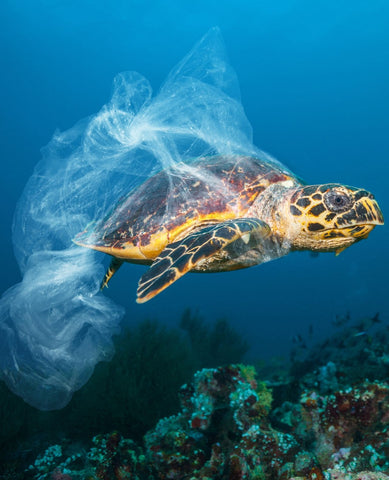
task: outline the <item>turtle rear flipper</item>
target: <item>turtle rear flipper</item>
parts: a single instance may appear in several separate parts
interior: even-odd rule
[[[208,226],[187,236],[182,240],[169,244],[155,260],[147,272],[140,279],[137,292],[137,303],[143,303],[151,299],[199,264],[204,260],[213,256],[235,242],[239,242],[248,245],[252,233],[263,238],[269,235],[270,229],[268,225],[260,220],[251,218],[241,218],[241,219],[225,221],[216,225]]]
[[[100,286],[100,290],[104,290],[104,287],[108,287],[108,283],[112,277],[117,271],[121,266],[123,264],[123,260],[116,257],[113,257],[102,282]]]

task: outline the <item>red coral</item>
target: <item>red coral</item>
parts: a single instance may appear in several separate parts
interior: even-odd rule
[[[382,383],[366,383],[357,388],[350,388],[344,391],[339,391],[325,397],[320,397],[320,402],[311,402],[312,394],[303,396],[301,416],[301,421],[299,425],[299,435],[304,439],[310,437],[310,443],[315,446],[315,452],[322,465],[332,468],[336,461],[336,452],[343,448],[351,448],[350,460],[356,457],[366,459],[366,465],[361,463],[361,467],[369,467],[368,452],[362,453],[365,447],[369,446],[375,450],[374,461],[379,466],[387,456],[389,437],[389,432],[382,428],[389,420],[388,410],[389,406],[389,386]],[[342,459],[342,463],[347,463],[347,459]],[[305,424],[305,430],[300,426]]]
[[[53,480],[72,480],[72,477],[69,475],[64,473],[57,469],[53,472],[52,471],[51,478]]]

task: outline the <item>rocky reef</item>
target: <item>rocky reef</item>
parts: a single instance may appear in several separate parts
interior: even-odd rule
[[[156,355],[161,329],[146,323],[138,336],[132,334],[131,341],[135,344],[119,353],[120,365],[139,357],[139,378],[143,378],[141,365],[146,365],[139,352],[146,352],[146,359],[151,347],[154,357],[152,365],[163,368],[150,373],[154,385],[163,377],[161,371],[180,372],[174,365],[182,365],[187,373],[197,364],[197,372],[189,374],[189,380],[179,389],[165,379],[162,383],[163,388],[149,392],[150,383],[143,389],[130,390],[136,393],[139,417],[142,415],[142,404],[147,425],[156,417],[157,407],[153,406],[153,417],[147,417],[147,409],[155,403],[165,404],[174,395],[177,406],[173,412],[144,429],[142,435],[133,436],[135,416],[127,415],[136,394],[123,393],[119,405],[124,405],[116,431],[101,430],[102,425],[114,424],[114,407],[110,407],[103,422],[96,420],[98,434],[87,436],[57,435],[55,444],[42,439],[23,471],[0,470],[0,480],[389,480],[389,328],[379,322],[377,315],[356,324],[342,325],[331,337],[312,345],[300,337],[289,361],[260,363],[256,369],[238,361],[231,363],[225,360],[243,357],[246,346],[224,321],[208,332],[203,322],[188,312],[184,313],[182,326],[188,334],[189,344],[175,332],[162,331],[166,347]],[[95,387],[84,390],[103,405]],[[80,419],[79,428],[83,428],[82,419],[88,418],[79,407],[79,415],[66,418]],[[130,376],[120,377],[122,390],[129,383]],[[122,391],[112,387],[109,400]],[[94,416],[93,403],[84,401],[91,409],[89,416]]]
[[[389,471],[389,384],[376,382],[366,382],[356,387],[332,392],[326,396],[315,390],[303,391],[297,403],[285,402],[270,414],[272,399],[271,392],[265,383],[256,381],[254,368],[241,365],[231,365],[217,368],[201,370],[195,374],[192,382],[183,386],[179,393],[181,409],[178,414],[160,420],[155,428],[146,433],[142,446],[124,438],[118,432],[94,437],[92,448],[70,455],[58,445],[45,452],[29,469],[30,478],[59,480],[92,479],[174,479],[208,479],[221,480],[266,479],[283,480],[301,478],[309,480],[331,479],[386,479]],[[278,428],[271,425],[271,417],[278,417]]]

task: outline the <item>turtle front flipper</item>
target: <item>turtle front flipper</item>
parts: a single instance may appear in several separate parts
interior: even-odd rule
[[[200,265],[204,261],[236,242],[245,245],[249,244],[251,235],[265,237],[269,235],[270,229],[268,225],[260,220],[251,218],[241,218],[241,219],[225,221],[216,225],[208,226],[191,234],[179,241],[169,244],[155,260],[147,272],[140,279],[137,292],[137,303],[143,303],[151,299],[195,267]]]

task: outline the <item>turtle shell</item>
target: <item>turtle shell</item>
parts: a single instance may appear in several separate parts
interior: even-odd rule
[[[150,178],[121,200],[105,218],[77,236],[75,242],[83,246],[95,249],[126,260],[150,262],[170,243],[184,236],[201,226],[235,218],[244,217],[255,200],[269,185],[290,180],[297,181],[293,176],[277,167],[255,157],[243,156],[217,156],[201,158],[190,164],[183,164],[173,171],[162,171]]]

